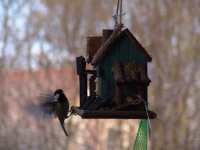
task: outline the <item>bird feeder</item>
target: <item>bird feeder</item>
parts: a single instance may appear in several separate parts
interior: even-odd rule
[[[76,61],[77,67],[77,73],[79,77],[80,93],[80,107],[73,107],[73,111],[77,114],[86,119],[144,119],[149,118],[151,119],[156,118],[156,114],[148,109],[148,87],[151,81],[148,76],[148,64],[152,59],[145,49],[128,29],[123,29],[120,25],[113,30],[107,29],[103,30],[103,36],[92,36],[87,38],[87,60],[83,56],[77,57]],[[87,69],[87,64],[91,65],[93,69]]]

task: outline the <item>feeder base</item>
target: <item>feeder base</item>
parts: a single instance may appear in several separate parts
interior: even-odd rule
[[[149,111],[148,109],[148,117],[146,111],[125,111],[107,110],[108,111],[98,110],[100,111],[86,110],[81,109],[78,107],[73,107],[72,110],[74,113],[80,116],[81,116],[82,119],[147,119],[149,116],[149,119],[155,119],[157,115],[153,111]]]

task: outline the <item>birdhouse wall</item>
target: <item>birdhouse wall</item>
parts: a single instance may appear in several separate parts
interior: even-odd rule
[[[139,65],[142,65],[144,69],[144,73],[147,77],[147,61],[144,54],[139,49],[138,45],[125,35],[122,35],[121,37],[114,42],[108,51],[106,55],[101,61],[98,65],[97,67],[99,79],[99,87],[100,95],[105,98],[108,99],[112,99],[115,95],[115,88],[116,82],[114,78],[113,71],[113,65],[116,63],[120,63],[133,62]],[[147,86],[143,86],[143,91],[146,91],[142,94],[147,95],[147,90]],[[129,87],[129,91],[128,90],[126,89],[120,89],[123,90],[127,90],[126,92],[131,92]],[[143,97],[147,100],[147,96]],[[135,91],[134,90],[134,86],[131,90]]]

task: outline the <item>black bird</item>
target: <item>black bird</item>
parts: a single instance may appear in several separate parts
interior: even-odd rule
[[[54,92],[55,103],[56,101],[55,106],[55,112],[60,122],[62,128],[66,136],[68,136],[68,134],[64,126],[64,123],[65,119],[69,117],[69,102],[62,89],[59,89]]]
[[[29,112],[38,118],[43,117],[44,119],[47,118],[52,115],[58,117],[59,120],[62,128],[66,136],[68,136],[68,134],[64,126],[64,121],[73,113],[70,113],[70,111],[69,102],[62,89],[58,89],[54,92],[49,92],[40,96],[40,103],[39,107],[34,105],[33,105],[30,107],[28,107]],[[43,115],[40,114],[42,113]]]

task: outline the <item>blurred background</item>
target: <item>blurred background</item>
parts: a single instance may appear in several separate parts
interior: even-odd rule
[[[60,127],[59,122],[55,119],[37,120],[25,111],[24,108],[28,103],[38,103],[37,96],[42,92],[59,88],[63,88],[72,105],[78,105],[78,80],[75,69],[75,57],[81,55],[85,56],[86,48],[86,37],[90,35],[100,35],[103,28],[113,28],[113,23],[112,16],[115,12],[117,0],[4,0],[0,0],[0,7],[0,120],[0,150],[7,150],[108,150],[131,150],[137,130],[138,124],[138,120],[82,120],[77,116],[72,118],[66,122],[66,126],[70,134],[70,138],[66,138]],[[129,28],[152,56],[154,61],[150,64],[149,72],[152,82],[149,91],[149,101],[150,109],[154,110],[158,114],[158,118],[151,121],[152,128],[150,141],[150,149],[155,150],[200,150],[200,132],[199,128],[200,120],[200,52],[200,0],[195,0],[124,0],[124,11],[126,14],[123,19],[125,26]]]

